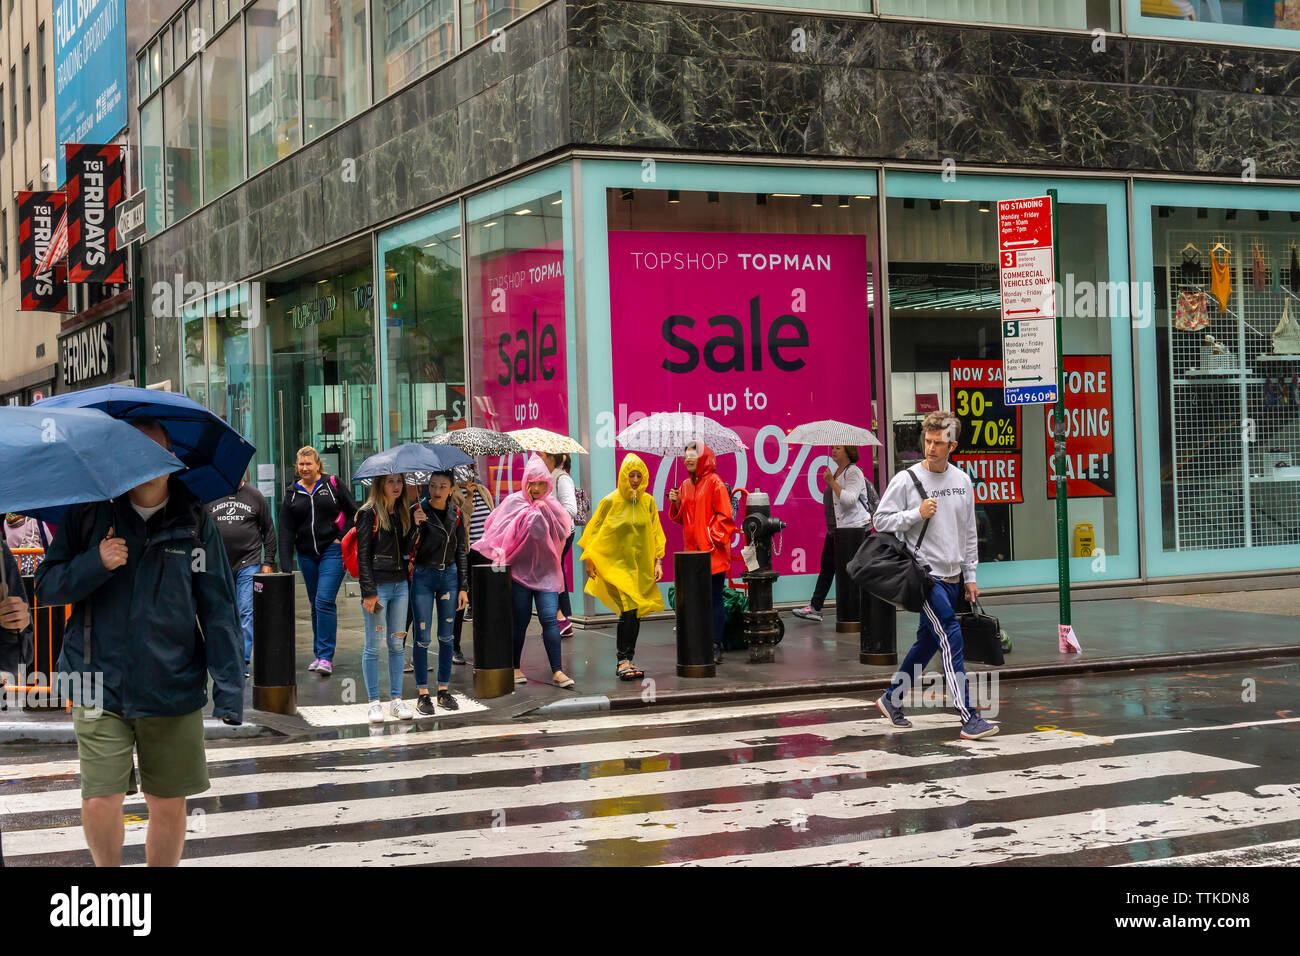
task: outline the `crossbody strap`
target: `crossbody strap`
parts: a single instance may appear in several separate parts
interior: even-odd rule
[[[907,473],[920,495],[923,502],[928,497],[922,485],[911,468],[907,468]],[[931,518],[925,518],[924,522],[915,547],[918,552],[926,535]]]

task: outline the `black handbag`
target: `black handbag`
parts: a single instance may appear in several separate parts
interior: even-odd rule
[[[1002,666],[1005,662],[1000,623],[997,618],[987,614],[976,597],[973,608],[969,603],[965,604],[966,609],[955,614],[962,632],[964,660],[971,662],[982,663],[992,666]]]
[[[847,573],[860,588],[887,603],[912,612],[919,612],[934,586],[930,569],[919,557],[919,549],[928,529],[930,519],[926,518],[918,539],[915,554],[893,533],[874,533],[870,535],[847,565]],[[923,500],[927,497],[921,484],[912,471],[907,471]]]

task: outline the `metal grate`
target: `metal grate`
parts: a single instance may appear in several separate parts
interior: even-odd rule
[[[1289,300],[1292,315],[1300,315],[1300,297],[1291,291],[1290,254],[1298,240],[1282,235],[1241,231],[1173,230],[1168,234],[1167,271],[1169,314],[1170,403],[1172,424],[1175,550],[1192,550],[1300,544],[1300,355],[1274,353],[1272,334]],[[1180,292],[1206,292],[1209,325],[1198,331],[1179,330],[1173,322]],[[1221,259],[1227,248],[1231,291],[1223,312],[1211,292],[1211,250]],[[1256,249],[1262,265],[1262,289],[1255,288]],[[1199,252],[1200,269],[1185,264],[1184,252],[1191,254]]]

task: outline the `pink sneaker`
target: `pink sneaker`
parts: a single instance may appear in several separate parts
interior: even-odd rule
[[[329,676],[332,672],[332,662],[328,660],[322,659],[318,662],[317,673]]]
[[[309,672],[313,672],[317,670],[321,662],[319,658],[317,658],[309,665],[307,669]]]

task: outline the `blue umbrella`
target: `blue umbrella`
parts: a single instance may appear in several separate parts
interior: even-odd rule
[[[172,450],[187,468],[180,478],[201,502],[206,502],[234,493],[239,486],[256,448],[226,422],[202,405],[183,394],[119,385],[107,385],[50,397],[34,404],[33,408],[98,408],[114,418],[129,421],[142,417],[154,418],[163,424],[171,440]]]
[[[472,463],[473,459],[463,451],[453,446],[424,443],[406,443],[382,451],[365,459],[353,476],[353,480],[360,482],[367,479],[394,474],[426,473],[441,471],[451,471],[455,466]]]
[[[149,480],[184,468],[183,463],[144,433],[95,409],[54,409],[34,407],[0,407],[0,512],[19,513],[57,524],[70,504],[110,500]]]

